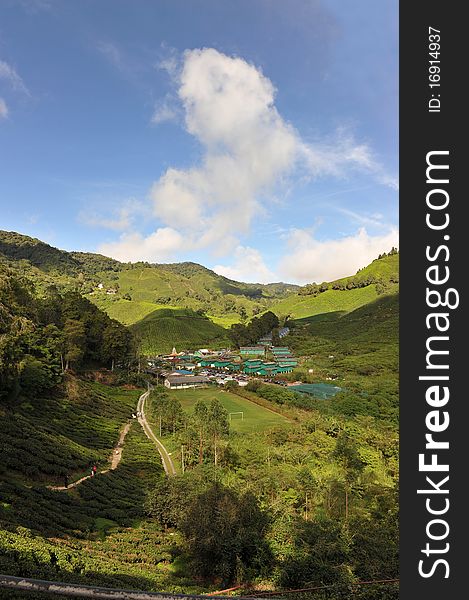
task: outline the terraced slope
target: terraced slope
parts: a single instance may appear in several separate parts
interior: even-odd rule
[[[178,350],[199,348],[209,346],[213,348],[229,346],[230,342],[227,337],[227,331],[207,318],[187,309],[162,309],[154,311],[143,319],[131,326],[131,330],[138,335],[142,343],[142,351],[146,354],[169,353],[175,345]]]
[[[378,297],[375,284],[366,287],[343,291],[337,290],[328,290],[316,296],[305,296],[295,295],[279,302],[273,306],[271,310],[280,316],[288,314],[295,319],[300,319],[326,313],[338,313],[349,312],[374,300]]]

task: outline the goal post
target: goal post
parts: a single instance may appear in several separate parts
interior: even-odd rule
[[[229,421],[231,421],[233,416],[241,416],[241,420],[244,420],[244,411],[238,411],[234,412],[230,412],[229,415]]]

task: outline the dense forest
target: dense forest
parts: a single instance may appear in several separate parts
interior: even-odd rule
[[[268,311],[258,317],[254,317],[246,324],[241,323],[232,325],[230,331],[230,338],[235,347],[245,346],[252,344],[257,344],[260,338],[278,328],[279,324],[279,319],[272,311]]]
[[[133,339],[128,329],[108,316],[76,291],[60,294],[54,286],[49,287],[43,296],[38,297],[31,282],[0,265],[0,398],[42,394],[54,388],[61,380],[63,374],[70,369],[79,369],[88,365],[114,367],[115,363],[131,360],[133,352]]]

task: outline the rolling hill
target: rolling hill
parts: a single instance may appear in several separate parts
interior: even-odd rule
[[[297,291],[299,286],[285,283],[255,284],[238,282],[219,275],[207,268],[192,262],[173,264],[125,263],[97,254],[82,252],[67,252],[53,247],[37,239],[14,232],[0,231],[0,262],[17,271],[34,279],[41,290],[52,284],[63,290],[78,289],[81,293],[89,295],[89,299],[126,324],[139,320],[163,305],[203,311],[217,319],[221,318],[226,325],[239,321],[242,315],[251,316],[266,309],[275,301]],[[122,312],[112,304],[123,299],[133,304],[126,304],[125,320],[121,319]],[[130,321],[128,315],[134,315],[134,320]]]
[[[178,350],[191,349],[203,347],[219,348],[226,347],[230,345],[226,329],[214,323],[208,318],[188,309],[165,309],[155,310],[139,321],[131,326],[131,329],[141,341],[142,352],[146,354],[169,353],[176,344]]]
[[[398,292],[399,272],[399,253],[391,253],[375,260],[364,268],[359,270],[356,275],[343,278],[319,285],[313,284],[304,286],[300,291],[276,302],[272,309],[278,316],[289,315],[293,319],[299,319],[332,313],[347,313],[376,300],[381,294],[390,294]]]
[[[342,313],[351,311],[372,301],[378,297],[376,290],[376,286],[372,284],[366,287],[342,291],[330,289],[316,296],[310,296],[292,295],[274,305],[272,309],[278,316],[283,315],[289,315],[294,319],[301,319],[327,313],[334,313],[338,312]]]
[[[375,260],[352,276],[319,285],[311,284],[301,287],[285,283],[249,284],[228,279],[196,263],[188,262],[170,264],[124,263],[97,254],[82,252],[67,252],[53,247],[39,240],[14,232],[0,231],[0,262],[35,281],[39,293],[52,285],[64,290],[78,290],[112,318],[130,327],[141,339],[144,353],[169,352],[174,345],[183,348],[211,345],[217,347],[229,345],[227,329],[233,324],[270,310],[280,316],[295,320],[319,317],[324,320],[348,313],[375,301],[383,295],[397,293],[399,277],[399,255],[394,251]]]

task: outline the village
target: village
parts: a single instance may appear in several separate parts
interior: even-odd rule
[[[235,382],[240,386],[246,386],[251,378],[261,378],[266,381],[283,385],[288,385],[285,381],[277,377],[292,372],[294,368],[298,366],[298,360],[287,346],[272,346],[272,334],[262,336],[257,345],[247,346],[242,346],[235,351],[229,349],[213,350],[206,348],[199,349],[192,352],[186,351],[177,352],[175,347],[169,355],[159,355],[148,360],[148,367],[149,371],[164,379],[164,385],[169,389],[183,389],[201,387],[214,383],[224,385],[231,381]],[[289,332],[288,328],[283,328],[280,332],[279,338],[285,337]]]

